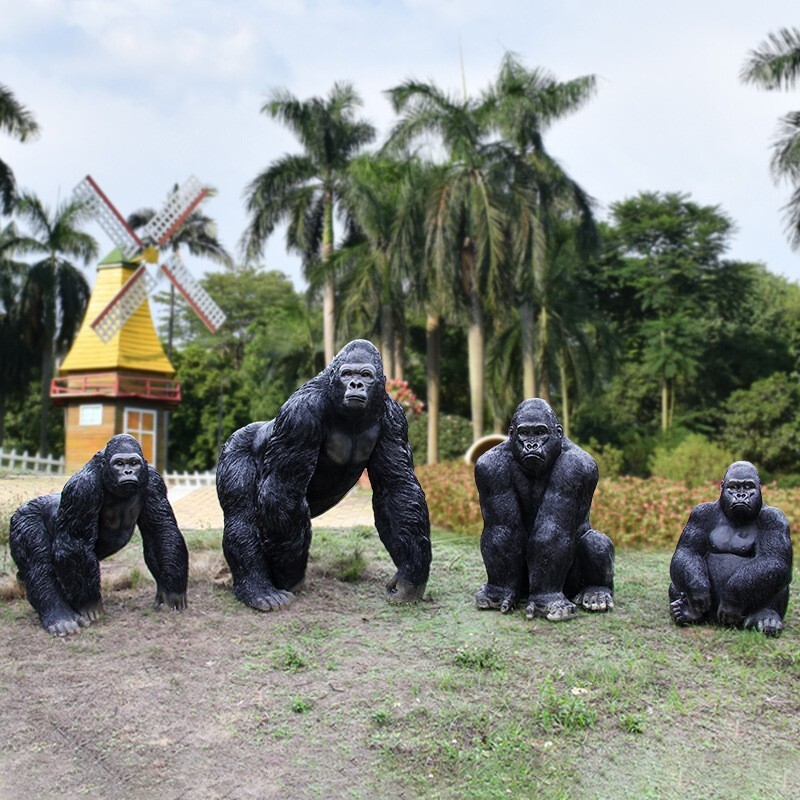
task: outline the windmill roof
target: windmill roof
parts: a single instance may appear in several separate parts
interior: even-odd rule
[[[131,276],[138,265],[122,261],[120,251],[112,251],[99,265],[96,280],[82,325],[72,347],[60,367],[59,374],[82,372],[89,370],[106,370],[123,369],[158,373],[172,376],[175,372],[156,334],[150,311],[149,303],[146,299],[107,344],[102,341],[90,325]]]

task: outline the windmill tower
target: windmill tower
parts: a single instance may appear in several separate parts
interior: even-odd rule
[[[155,282],[145,265],[159,263],[159,249],[165,247],[181,225],[209,193],[193,177],[169,196],[164,206],[137,235],[89,176],[75,190],[76,197],[85,202],[116,247],[99,265],[97,278],[81,329],[51,385],[51,399],[65,408],[65,460],[68,473],[77,470],[116,433],[130,433],[138,439],[148,462],[161,470],[165,469],[168,412],[181,402],[180,385],[174,378],[175,371],[158,339],[149,309],[148,296]],[[215,333],[226,317],[185,267],[176,253],[159,267],[211,331]]]

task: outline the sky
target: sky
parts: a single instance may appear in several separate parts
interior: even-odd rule
[[[217,221],[220,241],[235,255],[247,221],[242,195],[248,183],[280,155],[300,151],[291,134],[260,111],[271,89],[285,88],[300,98],[325,95],[336,81],[352,81],[364,101],[363,114],[384,135],[394,119],[385,91],[411,77],[434,82],[445,90],[477,94],[493,80],[504,52],[513,51],[528,68],[544,67],[562,81],[593,73],[598,79],[598,92],[580,111],[554,124],[544,138],[549,151],[596,200],[598,217],[607,218],[609,205],[643,191],[683,192],[700,204],[717,205],[735,221],[737,230],[727,257],[764,263],[772,272],[800,281],[800,256],[787,245],[782,210],[791,189],[774,183],[769,172],[770,148],[780,116],[800,108],[800,90],[769,93],[741,83],[738,76],[747,54],[776,29],[800,24],[796,0],[672,0],[662,3],[631,0],[190,0],[0,0],[0,79],[35,116],[42,130],[38,138],[22,145],[0,132],[0,155],[12,168],[19,184],[53,206],[90,173],[123,214],[145,206],[160,207],[169,189],[193,175],[219,191],[202,209]],[[286,253],[282,232],[276,232],[265,250],[264,267],[283,271],[303,288],[299,259]],[[100,227],[89,226],[104,253],[112,248]],[[214,266],[195,260],[189,264],[197,276]]]

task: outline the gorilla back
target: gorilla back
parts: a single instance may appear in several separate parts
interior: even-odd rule
[[[386,587],[390,602],[412,602],[423,596],[431,559],[428,511],[423,493],[414,472],[405,416],[399,405],[386,393],[381,360],[377,349],[367,340],[355,340],[343,348],[324,371],[296,391],[284,404],[273,421],[253,423],[233,433],[223,449],[217,469],[217,489],[224,516],[223,550],[232,572],[234,595],[248,606],[268,612],[289,605],[303,584],[311,538],[311,519],[339,503],[367,468],[373,490],[373,506],[377,530],[398,571]]]

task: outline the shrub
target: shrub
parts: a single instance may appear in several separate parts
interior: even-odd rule
[[[463,417],[443,414],[439,419],[439,457],[441,461],[448,461],[462,458],[473,441],[471,423]],[[427,460],[427,426],[428,414],[424,412],[414,416],[409,423],[409,442],[411,446],[415,462],[419,465],[425,464]]]
[[[601,445],[593,436],[583,448],[594,457],[597,464],[600,477],[607,478],[617,477],[622,474],[624,459],[624,454],[622,450],[610,444]]]
[[[736,460],[735,456],[720,445],[709,441],[700,434],[692,433],[674,448],[661,447],[657,448],[650,462],[650,471],[655,476],[674,481],[681,481],[691,488],[699,486],[705,483],[720,482],[728,466]]]

